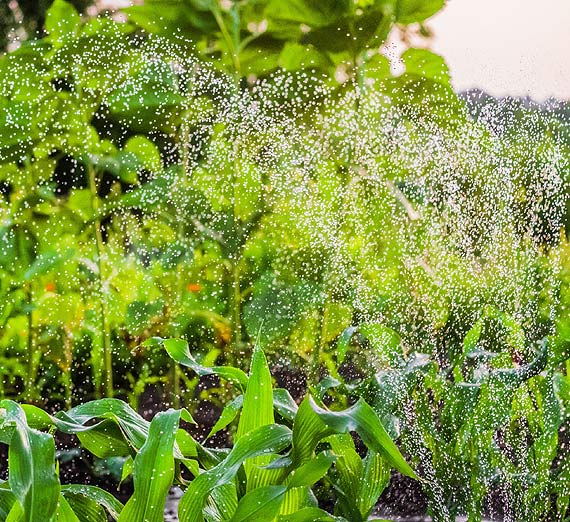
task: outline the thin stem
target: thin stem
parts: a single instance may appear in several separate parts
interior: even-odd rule
[[[69,409],[72,407],[72,393],[73,383],[71,371],[73,360],[73,341],[72,332],[66,329],[64,331],[65,338],[64,341],[65,369],[64,373],[65,389],[65,400],[66,408]]]
[[[28,361],[27,376],[25,386],[25,393],[24,395],[27,401],[31,401],[34,399],[35,367],[35,360],[36,356],[35,351],[35,344],[33,324],[33,297],[31,283],[26,284],[26,298],[28,307],[27,322],[28,331],[27,334],[27,345]]]
[[[104,388],[106,397],[113,397],[114,392],[113,381],[113,374],[110,326],[108,320],[105,296],[104,279],[104,266],[103,259],[104,245],[101,228],[101,222],[99,216],[99,199],[98,195],[95,171],[92,166],[88,166],[88,173],[91,196],[91,203],[94,216],[93,223],[93,229],[95,237],[96,250],[98,273],[98,287],[99,297],[101,337],[103,346],[104,370]],[[101,389],[97,392],[101,395]]]
[[[215,8],[212,12],[219,27],[223,38],[230,52],[233,66],[234,68],[234,77],[237,77],[238,83],[241,76],[241,65],[239,55],[239,33],[236,39],[235,30],[234,31],[234,39],[230,34],[226,25],[223,17],[219,9]]]
[[[232,331],[232,335],[233,355],[235,356],[241,348],[242,338],[241,309],[242,300],[241,289],[241,275],[240,262],[233,267],[232,277],[233,275],[232,284],[232,322],[233,326]]]
[[[323,352],[325,341],[325,335],[327,324],[327,307],[325,303],[319,310],[319,327],[313,353],[313,357],[310,375],[310,384],[315,387],[318,383],[320,375],[320,363],[321,353]]]
[[[182,176],[177,178],[174,190],[174,195],[179,201],[175,203],[179,208],[183,208],[182,201],[187,188],[190,168],[189,142],[190,136],[190,131],[186,113],[181,124],[178,143],[182,164]],[[170,392],[172,404],[174,408],[179,408],[181,395],[180,376],[180,370],[177,362],[171,359],[170,364]],[[182,309],[182,298],[184,291],[185,279],[178,276],[177,283],[177,289],[174,300],[175,308],[175,313],[179,314]],[[177,220],[177,235],[179,240],[185,239],[184,221],[179,216]],[[181,334],[178,325],[174,335],[178,338]]]

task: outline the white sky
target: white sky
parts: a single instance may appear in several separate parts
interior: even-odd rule
[[[506,95],[523,96],[528,94],[539,101],[551,96],[570,100],[570,0],[448,0],[448,4],[442,12],[431,19],[428,24],[436,34],[430,48],[444,56],[451,70],[454,85],[459,91],[472,87],[479,87],[494,95]]]

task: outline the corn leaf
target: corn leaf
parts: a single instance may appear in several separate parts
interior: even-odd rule
[[[76,512],[75,505],[79,498],[83,498],[89,500],[106,509],[113,520],[117,520],[123,508],[123,504],[111,494],[104,490],[95,486],[89,485],[62,485],[61,490],[62,495],[68,500]]]
[[[382,457],[377,453],[369,450],[364,460],[364,468],[363,473],[358,480],[359,489],[358,493],[357,502],[359,510],[364,520],[367,520],[372,510],[375,506],[380,496],[389,483],[390,479],[390,471],[388,466]]]
[[[151,522],[163,522],[166,499],[174,478],[174,445],[181,413],[180,410],[169,409],[165,412],[158,413],[153,419],[150,425],[148,438],[135,459],[134,466],[134,492],[122,511],[118,520],[122,522],[140,521]]]
[[[287,484],[290,488],[307,486],[311,486],[322,478],[326,474],[332,463],[336,461],[336,457],[331,451],[323,451],[314,458],[293,471],[288,477]]]
[[[211,437],[221,430],[228,426],[237,416],[243,404],[244,395],[239,395],[225,406],[220,417],[212,428],[207,437],[207,439]]]
[[[60,495],[55,520],[58,522],[105,522],[105,518],[101,518],[96,516],[95,512],[90,510],[83,513],[86,517],[79,519],[77,515],[71,507],[65,497]],[[105,516],[103,511],[103,517]]]
[[[202,510],[208,496],[215,488],[232,482],[240,467],[246,459],[278,452],[287,447],[291,441],[291,432],[288,428],[278,425],[264,425],[241,437],[224,460],[214,467],[195,478],[181,499],[179,505],[179,516],[180,522],[203,522]]]
[[[314,507],[307,507],[290,514],[282,515],[278,516],[278,522],[347,522],[344,518],[331,515],[322,509]]]
[[[277,514],[288,487],[280,485],[269,485],[267,486],[262,486],[247,493],[240,501],[234,516],[231,522],[250,522],[263,520],[268,521],[273,520]]]
[[[273,402],[275,411],[285,419],[291,422],[293,421],[298,410],[298,407],[295,401],[290,394],[289,391],[283,388],[275,388],[273,391]]]
[[[5,520],[13,506],[16,501],[16,499],[12,492],[8,489],[9,485],[7,482],[2,482],[0,489],[0,520]]]
[[[368,448],[383,456],[399,472],[412,478],[418,478],[414,472],[402,456],[399,450],[386,431],[377,415],[367,403],[361,399],[354,405],[343,411],[335,412],[319,407],[309,396],[308,400],[312,409],[327,428],[336,433],[347,433],[351,431],[357,432]]]
[[[4,414],[3,425],[13,426],[14,430],[10,441],[8,462],[9,470],[9,476],[8,480],[11,490],[22,509],[22,521],[27,522],[46,522],[54,519],[59,497],[60,485],[55,466],[55,443],[52,436],[30,428],[27,423],[25,414],[19,405],[10,400],[2,400],[0,404]]]
[[[152,338],[145,342],[145,345],[156,343],[163,345],[170,357],[179,363],[192,369],[198,376],[211,375],[216,375],[229,381],[237,385],[243,392],[247,385],[248,379],[245,373],[239,368],[218,366],[208,367],[199,364],[192,356],[189,349],[187,341],[180,339],[170,339]]]
[[[255,347],[252,355],[250,375],[244,396],[242,409],[235,439],[237,441],[245,435],[262,426],[274,424],[272,379],[263,350]],[[246,491],[251,491],[261,486],[270,484],[280,472],[261,468],[270,462],[269,456],[259,456],[243,463],[247,479]]]

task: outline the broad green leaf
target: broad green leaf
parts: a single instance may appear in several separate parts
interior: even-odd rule
[[[72,507],[74,502],[77,502],[79,497],[85,498],[90,500],[99,506],[105,508],[113,520],[117,520],[123,508],[123,504],[111,494],[104,490],[95,486],[89,485],[63,485],[61,488],[61,494],[70,500]]]
[[[276,20],[304,24],[314,28],[332,25],[339,19],[344,16],[349,14],[352,2],[348,0],[324,0],[317,2],[306,0],[289,0],[287,3],[280,0],[270,0],[266,10],[266,15]]]
[[[137,135],[128,139],[122,150],[135,154],[141,162],[143,167],[150,172],[159,172],[162,168],[162,160],[158,149],[155,144],[146,137],[141,135]]]
[[[417,22],[421,22],[432,16],[443,8],[445,4],[445,0],[398,0],[396,3],[396,19],[398,23],[409,24]]]
[[[14,402],[10,400],[2,400],[0,404],[0,412],[3,412],[2,424],[15,427],[10,441],[8,458],[9,474],[8,480],[11,490],[23,510],[23,521],[28,522],[46,522],[53,519],[57,508],[60,488],[55,465],[55,442],[51,435],[29,428],[24,411]]]
[[[134,482],[134,493],[121,512],[118,520],[126,522],[137,520],[148,522],[163,522],[166,499],[174,478],[174,445],[181,413],[180,410],[170,410],[158,413],[150,423],[148,438],[135,458],[133,478]]]
[[[181,499],[178,510],[180,522],[203,522],[202,510],[209,494],[216,488],[225,484],[229,484],[235,477],[240,467],[246,459],[278,452],[286,448],[291,442],[291,432],[287,427],[276,425],[264,425],[241,437],[236,443],[225,459],[216,466],[198,476],[194,479]]]
[[[279,511],[280,506],[283,501],[287,487],[276,485],[265,485],[252,490],[248,493],[240,500],[233,518],[231,522],[250,522],[264,520],[268,521],[273,520]]]
[[[79,28],[81,21],[78,13],[73,5],[63,0],[55,0],[47,11],[45,25],[47,32],[57,40],[63,40],[74,36]]]
[[[279,65],[285,70],[290,71],[294,71],[306,69],[315,69],[326,70],[334,66],[333,62],[324,54],[320,52],[312,46],[291,42],[287,42],[279,56]]]
[[[239,386],[242,391],[247,387],[248,378],[244,372],[237,368],[221,366],[206,367],[197,363],[190,353],[188,343],[182,339],[166,339],[154,338],[149,341],[163,345],[170,357],[179,363],[190,368],[200,376],[207,375],[217,375]],[[148,344],[148,340],[145,344]]]
[[[404,52],[401,58],[405,65],[407,73],[417,74],[423,77],[442,83],[450,84],[450,73],[447,65],[442,57],[425,49],[411,48]]]

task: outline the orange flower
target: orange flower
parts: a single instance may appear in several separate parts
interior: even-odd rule
[[[47,282],[45,286],[45,291],[48,292],[55,292],[56,290],[56,285],[52,282]]]
[[[187,290],[194,293],[199,292],[203,289],[202,285],[201,285],[197,283],[189,283],[187,286]]]

